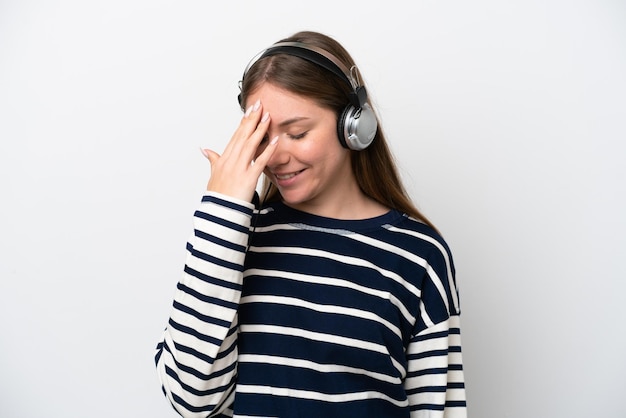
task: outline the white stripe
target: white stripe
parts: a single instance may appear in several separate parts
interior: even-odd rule
[[[346,346],[355,349],[361,349],[375,352],[383,354],[389,357],[396,369],[400,372],[402,377],[406,375],[406,370],[388,351],[384,345],[378,344],[356,339],[329,334],[314,332],[296,328],[268,325],[256,325],[246,324],[240,326],[239,332],[258,333],[268,333],[300,337],[315,341],[321,341]]]
[[[264,295],[255,295],[241,298],[240,304],[251,303],[270,303],[301,307],[319,312],[326,313],[341,314],[354,317],[366,319],[382,324],[396,334],[402,340],[401,332],[398,327],[374,313],[357,309],[334,305],[325,305],[309,302],[298,298]]]
[[[429,328],[435,325],[428,314],[423,300],[420,300],[420,306],[419,310],[422,320],[427,328]]]
[[[388,229],[391,231],[413,236],[421,239],[430,243],[439,249],[445,260],[447,269],[447,274],[452,295],[454,304],[458,312],[459,308],[459,304],[458,297],[455,290],[456,288],[453,279],[454,275],[452,273],[451,269],[451,265],[448,253],[441,243],[432,237],[418,232],[402,229],[395,227],[389,227]]]
[[[399,247],[356,233],[347,233],[341,235],[343,236],[392,253],[396,255],[401,256],[425,268],[440,293],[448,311],[449,309],[447,294],[441,280],[436,273],[428,264],[426,260],[414,254]],[[305,251],[300,254],[318,256],[333,259],[350,264],[372,267],[382,272],[390,273],[384,275],[402,284],[413,293],[419,297],[421,293],[419,290],[399,276],[394,273],[379,268],[363,260],[335,254],[330,254],[319,250],[299,249]],[[427,235],[391,226],[387,228],[390,231],[402,233],[419,238],[432,244],[437,247],[442,254],[446,262],[448,279],[455,307],[458,311],[459,305],[452,276],[450,261],[446,250],[438,241]],[[284,225],[276,225],[272,228],[266,228],[262,229],[267,231],[280,229],[289,230],[301,229],[292,225]],[[288,252],[295,253],[296,247],[273,252]]]
[[[419,336],[425,337],[416,344],[410,344],[408,348],[407,355],[412,355],[434,350],[444,350],[451,346],[461,346],[461,338],[460,334],[448,333],[446,336],[433,338],[428,335],[433,335],[439,332],[448,332],[451,328],[458,327],[459,323],[459,317],[455,315],[444,321],[419,333]]]
[[[261,416],[239,415],[234,415],[233,418],[278,418],[280,417],[268,416]]]
[[[421,392],[415,393],[409,396],[412,405],[427,404],[437,404],[444,405],[446,401],[465,401],[465,389],[447,389],[446,392]],[[448,410],[446,407],[446,414],[441,416],[449,417],[447,414]],[[465,412],[465,409],[461,410]]]
[[[406,320],[411,324],[415,324],[415,318],[405,306],[392,293],[371,288],[359,285],[353,282],[347,280],[329,277],[308,275],[277,270],[249,269],[244,272],[244,277],[255,275],[260,276],[278,277],[289,280],[333,286],[347,288],[370,295],[377,297],[384,300],[389,300],[394,306],[398,308]]]
[[[382,393],[374,391],[357,392],[341,394],[328,394],[319,392],[282,388],[254,385],[238,385],[237,390],[239,393],[258,394],[263,394],[317,400],[336,403],[347,402],[369,399],[383,399],[399,407],[404,407],[408,406],[408,399],[396,400]]]
[[[238,363],[258,363],[282,365],[287,365],[287,366],[313,370],[326,373],[348,373],[364,375],[382,381],[398,385],[402,383],[400,378],[359,368],[352,367],[334,364],[324,364],[311,361],[284,357],[263,355],[242,354],[238,358]]]
[[[270,333],[282,335],[295,336],[317,341],[322,341],[350,347],[363,349],[389,355],[385,346],[378,344],[351,338],[316,332],[309,331],[297,328],[286,327],[270,325],[259,325],[245,324],[240,326],[240,332],[257,333]]]
[[[400,284],[416,296],[420,298],[421,291],[397,273],[381,268],[374,264],[364,259],[342,255],[330,252],[300,247],[268,247],[250,247],[251,251],[260,252],[266,252],[290,254],[298,254],[313,257],[325,258],[345,264],[370,268],[378,272],[382,275]]]
[[[231,228],[231,227],[220,224],[218,220],[209,220],[197,216],[193,218],[195,230],[203,232],[211,231],[211,235],[219,237],[227,237],[227,241],[243,246],[247,246],[248,234]],[[230,221],[231,222],[236,222],[237,225],[246,225],[250,223],[249,216],[242,214],[240,218],[234,220],[218,216],[217,219]],[[201,239],[194,235],[191,239]],[[216,214],[209,212],[212,215],[216,216]],[[203,238],[202,241],[206,241]]]
[[[412,262],[425,268],[440,293],[448,311],[449,311],[448,299],[444,288],[440,279],[436,273],[424,258],[420,257],[413,253],[393,245],[361,235],[353,234],[348,237],[361,242],[362,242],[380,249],[383,249],[392,253],[398,256],[404,257]],[[402,230],[396,228],[397,232]]]

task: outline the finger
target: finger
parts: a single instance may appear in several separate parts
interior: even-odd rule
[[[258,149],[266,135],[268,130],[270,121],[270,117],[269,112],[265,112],[262,117],[257,126],[255,130],[243,144],[241,148],[240,152],[251,159],[254,159]]]
[[[205,158],[209,159],[209,152],[210,150],[205,149],[201,147],[199,148],[201,152],[204,156]]]
[[[271,157],[275,151],[279,140],[279,136],[277,135],[270,140],[265,148],[256,158],[253,167],[257,171],[259,176],[263,171],[267,165]]]
[[[258,152],[259,147],[263,141],[267,133],[270,122],[270,116],[268,112],[265,112],[257,124],[255,130],[250,133],[245,139],[237,141],[233,141],[228,149],[228,155],[226,150],[222,156],[233,160],[237,159],[247,166],[254,160]]]
[[[259,99],[254,104],[248,107],[242,118],[238,127],[233,134],[222,155],[239,154],[241,149],[248,139],[255,131],[260,121],[262,105]]]
[[[212,166],[214,165],[216,161],[220,158],[220,155],[214,151],[209,149],[204,149],[200,148],[203,154],[209,161]]]

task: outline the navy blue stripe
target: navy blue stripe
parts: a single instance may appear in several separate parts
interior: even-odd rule
[[[195,236],[202,239],[206,241],[212,242],[220,246],[243,253],[245,253],[247,247],[242,245],[237,244],[217,237],[211,234],[195,229],[194,232]]]
[[[236,327],[232,327],[228,332],[227,336],[231,336],[234,333],[238,331],[238,326]]]
[[[240,212],[246,214],[251,214],[253,210],[252,209],[234,202],[228,201],[215,196],[208,196],[203,196],[201,201],[204,203],[214,203],[220,206],[229,208]]]
[[[223,347],[222,346],[221,350],[216,357],[216,361],[217,360],[221,359],[231,354],[231,352],[237,349],[238,348],[237,344],[237,340],[235,339],[232,344],[228,347],[227,348]],[[229,337],[233,330],[237,331],[236,330],[236,328],[229,330],[228,336],[229,334]]]
[[[212,373],[208,375],[197,370],[191,367],[181,363],[173,356],[171,350],[167,344],[165,344],[164,349],[169,352],[172,357],[177,369],[193,375],[199,379],[207,381],[214,379],[230,372],[234,370],[237,364],[232,364],[225,368]],[[169,370],[168,375],[175,377],[175,380],[181,382],[178,376],[174,370],[166,366]]]
[[[464,383],[459,383],[451,382],[444,386],[427,386],[419,387],[407,390],[407,394],[428,393],[441,393],[445,392],[450,389],[464,389],[465,387]]]
[[[155,362],[155,363],[157,366],[159,362],[162,354],[163,348],[163,342],[159,342],[156,347]]]
[[[211,296],[205,295],[187,286],[182,283],[178,283],[177,288],[181,291],[190,295],[204,302],[213,304],[235,310],[238,308],[238,304],[233,302],[227,301],[217,298]],[[224,326],[231,326],[229,324]]]
[[[183,345],[179,343],[174,342],[175,349],[179,352],[183,352],[187,354],[191,355],[207,363],[212,364],[216,361],[227,356],[233,352],[237,347],[236,339],[230,346],[226,348],[222,347],[222,351],[214,359],[207,355],[194,349],[194,348]]]
[[[408,390],[407,391],[407,395],[411,395],[419,393],[441,393],[446,392],[446,386],[426,386],[422,387],[419,387]]]
[[[230,322],[221,319],[206,315],[202,314],[191,308],[179,302],[175,301],[173,303],[173,307],[178,310],[186,313],[202,321],[203,322],[212,324],[220,326],[226,328],[230,327]]]
[[[201,360],[210,364],[214,363],[214,359],[209,356],[208,356],[203,353],[198,351],[191,347],[186,346],[179,343],[174,342],[174,346],[177,352],[183,352],[187,354],[189,354]]]
[[[434,333],[422,334],[418,335],[414,337],[414,341],[425,341],[440,338],[446,338],[451,334],[456,335],[460,334],[460,330],[457,328],[451,328],[448,330],[446,330]]]
[[[443,411],[445,407],[444,405],[430,404],[418,404],[416,405],[412,405],[410,408],[411,411],[422,410]]]
[[[187,250],[195,257],[220,266],[234,270],[239,271],[243,271],[243,266],[239,264],[234,263],[209,255],[204,253],[193,248],[192,244],[188,243],[187,246]]]
[[[243,233],[248,233],[249,231],[248,226],[244,226],[224,219],[204,212],[197,210],[194,215],[194,216],[198,218],[204,219],[210,222],[215,223],[233,230]]]
[[[253,332],[247,333],[241,332],[239,336],[239,354],[267,355],[291,358],[303,358],[321,364],[338,364],[359,369],[367,370],[393,376],[398,374],[397,370],[389,368],[389,356],[384,354],[368,350],[361,349],[357,346],[353,347],[341,347],[331,342],[320,340],[313,341],[304,337],[285,335],[275,335],[270,338],[262,333]],[[335,385],[334,381],[331,386]]]
[[[224,395],[222,401],[218,404],[217,404],[215,408],[216,410],[221,409],[225,402],[229,400],[228,398],[230,397],[231,393],[235,391],[235,384],[232,384],[232,385],[228,391]],[[220,414],[215,417],[218,418],[228,418],[232,417],[233,414],[228,415],[224,414]],[[232,399],[230,405],[228,405],[224,411],[224,412],[229,411],[227,410],[233,411],[233,404]],[[232,381],[230,382],[234,383],[236,382]]]
[[[236,393],[237,413],[243,415],[278,417],[319,418],[335,417],[348,418],[362,418],[366,417],[377,418],[409,418],[409,408],[398,407],[383,399],[371,398],[360,400],[348,400],[341,402],[328,402],[323,400],[307,399],[292,396],[286,399],[269,394],[265,395],[259,394]],[[266,411],[265,413],[259,411]]]
[[[413,354],[408,355],[407,358],[410,360],[414,360],[426,358],[436,357],[438,356],[447,357],[448,353],[448,349],[443,349],[441,350],[434,350]]]
[[[268,303],[245,303],[239,307],[240,318],[245,319],[247,323],[276,325],[294,328],[308,329],[316,332],[352,338],[362,341],[379,342],[381,338],[388,342],[389,347],[402,347],[402,342],[392,330],[375,321],[357,316],[343,315],[332,312],[318,312],[305,308]],[[302,318],[306,318],[310,325],[303,325]],[[403,356],[404,352],[400,349],[395,355]],[[330,310],[334,306],[343,306],[335,303],[335,305],[326,305]],[[378,329],[373,336],[372,329]],[[364,312],[368,312],[368,308],[362,308]],[[397,344],[391,344],[393,340]]]
[[[194,395],[199,396],[205,396],[214,394],[222,392],[230,386],[231,386],[235,378],[231,379],[229,383],[221,386],[214,387],[210,389],[203,390],[199,390],[187,384],[182,381],[177,373],[172,369],[166,366],[165,369],[167,374],[174,379],[179,382],[185,391]],[[234,369],[230,368],[226,371],[231,371]]]
[[[199,407],[196,407],[189,404],[182,398],[176,394],[172,392],[172,397],[175,403],[189,411],[194,413],[207,412],[207,413],[211,411],[215,408],[215,405],[207,405]]]
[[[173,328],[181,332],[186,334],[191,335],[203,341],[208,342],[215,345],[220,345],[221,341],[218,339],[201,333],[190,327],[185,326],[176,322],[170,318],[169,325]]]
[[[215,285],[221,287],[232,289],[240,291],[241,289],[241,284],[228,281],[224,280],[211,276],[209,276],[196,270],[192,268],[187,265],[185,265],[184,271],[188,274],[201,280],[207,283]]]
[[[430,333],[416,336],[413,341],[425,341],[440,338],[444,338],[448,336],[448,332],[446,331],[440,331],[442,332]]]
[[[427,375],[443,374],[447,374],[449,370],[449,368],[429,368],[431,369],[426,369],[408,372],[406,375],[407,379],[408,378]]]
[[[240,367],[239,372],[240,379],[250,385],[265,385],[273,387],[287,387],[294,390],[317,391],[321,388],[325,388],[323,393],[330,394],[341,394],[371,391],[383,393],[400,402],[406,400],[406,392],[397,384],[386,382],[366,375],[343,371],[327,372],[322,372],[318,370],[257,362],[252,363],[246,363],[246,367]],[[332,384],[328,384],[330,380]]]
[[[466,403],[466,401],[446,401],[445,405],[447,408],[456,407],[461,407],[463,408],[467,406]]]
[[[229,394],[225,395],[221,403],[216,405],[211,405],[211,404],[199,407],[193,406],[188,403],[182,398],[176,394],[172,392],[172,397],[177,404],[183,407],[187,410],[195,413],[206,412],[210,412],[218,408],[222,404],[224,400],[228,398]],[[232,390],[228,392],[232,392]]]

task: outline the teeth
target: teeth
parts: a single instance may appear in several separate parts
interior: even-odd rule
[[[277,179],[282,180],[286,180],[291,178],[295,176],[296,175],[295,173],[291,173],[291,174],[278,175],[278,174],[275,175]]]

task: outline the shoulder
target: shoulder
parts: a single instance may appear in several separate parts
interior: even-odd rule
[[[385,225],[385,229],[391,234],[396,245],[427,260],[439,260],[445,263],[451,263],[452,257],[451,249],[442,235],[430,226],[403,213],[395,222]]]
[[[394,231],[403,245],[417,257],[421,259],[425,274],[421,283],[421,293],[420,297],[423,303],[421,318],[417,327],[425,328],[445,320],[452,315],[456,315],[460,313],[459,297],[456,282],[456,275],[451,251],[448,244],[441,234],[428,225],[416,219],[407,216],[396,225],[390,227],[390,231]]]

